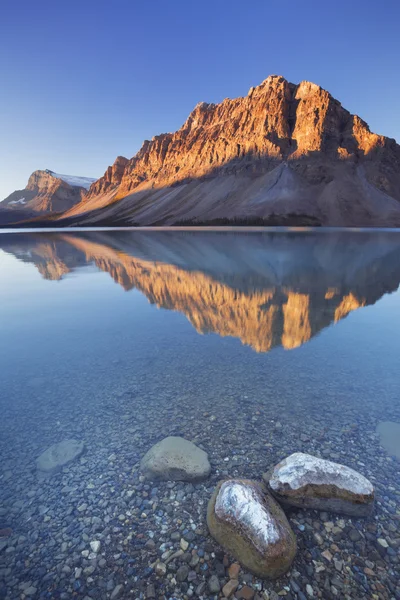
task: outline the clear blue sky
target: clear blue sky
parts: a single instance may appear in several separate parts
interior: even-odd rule
[[[305,79],[318,83],[331,92],[349,110],[358,114],[368,122],[372,130],[400,140],[400,0],[339,0],[327,3],[322,0],[201,0],[133,0],[127,1],[77,0],[2,0],[0,23],[0,200],[14,190],[23,188],[32,170],[46,168],[62,173],[95,177],[101,176],[117,155],[133,156],[144,141],[159,133],[178,129],[198,101],[218,102],[227,97],[245,95],[250,87],[258,84],[270,74],[279,74],[296,83]]]

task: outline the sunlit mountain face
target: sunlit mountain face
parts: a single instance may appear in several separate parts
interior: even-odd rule
[[[301,346],[323,329],[337,323],[352,311],[374,303],[385,294],[396,290],[400,281],[400,242],[395,234],[358,232],[352,235],[343,232],[289,233],[154,231],[121,232],[6,234],[0,237],[0,247],[25,262],[33,263],[46,280],[60,280],[90,264],[107,273],[126,291],[137,289],[160,308],[177,311],[185,315],[198,333],[235,337],[258,352],[267,352],[276,347],[291,349]]]

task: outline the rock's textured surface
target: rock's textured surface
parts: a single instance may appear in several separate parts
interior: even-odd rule
[[[114,187],[120,184],[124,173],[124,170],[129,161],[128,159],[122,156],[118,156],[113,165],[108,167],[104,175],[92,184],[90,191],[92,195],[104,193],[110,188]]]
[[[51,446],[39,456],[36,462],[37,470],[45,472],[53,472],[64,466],[80,456],[83,452],[85,447],[84,442],[73,439],[68,439]]]
[[[371,133],[366,123],[348,111],[324,89],[306,80],[296,85],[279,76],[269,76],[260,86],[251,88],[247,96],[234,99],[226,99],[219,104],[198,103],[179,131],[159,135],[144,143],[139,152],[130,160],[118,158],[114,166],[108,169],[103,177],[92,185],[86,199],[69,212],[68,217],[92,211],[104,210],[84,216],[85,221],[117,220],[142,224],[170,224],[181,221],[202,222],[219,219],[264,219],[294,215],[299,219],[307,217],[310,223],[336,225],[400,225],[400,148],[393,139]]]
[[[374,489],[370,481],[362,475],[349,467],[303,453],[295,453],[282,461],[267,473],[263,477],[272,493],[281,503],[294,506],[337,512],[354,516],[366,516],[370,514],[373,508],[374,500]]]
[[[255,481],[238,479],[219,482],[208,505],[207,522],[211,535],[245,567],[258,576],[264,578],[276,578],[288,570],[294,558],[296,551],[296,540],[284,513],[262,484]]]
[[[152,447],[143,458],[141,462],[141,469],[146,476],[150,479],[156,479],[180,481],[200,481],[205,479],[209,476],[211,469],[207,454],[191,442],[180,437],[171,436],[164,439]]]

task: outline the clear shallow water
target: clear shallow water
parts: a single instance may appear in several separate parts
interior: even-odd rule
[[[33,598],[108,598],[116,590],[120,597],[152,597],[153,588],[157,597],[213,597],[206,584],[211,574],[217,574],[222,585],[227,579],[222,556],[205,531],[205,506],[217,481],[227,475],[259,478],[270,466],[290,453],[300,450],[342,462],[359,470],[373,481],[377,491],[377,513],[367,521],[295,511],[290,516],[300,549],[292,573],[276,583],[263,583],[243,572],[239,580],[258,593],[286,591],[289,600],[307,593],[307,583],[324,597],[397,598],[400,476],[399,461],[386,451],[376,430],[380,422],[400,422],[398,357],[400,348],[399,292],[400,274],[400,232],[227,232],[104,231],[98,232],[0,234],[0,326],[1,410],[0,528],[12,528],[12,536],[0,538],[0,595],[14,600],[28,589]],[[209,454],[213,474],[206,484],[147,484],[141,480],[137,463],[150,446],[167,435],[181,435],[201,445]],[[41,480],[36,473],[35,458],[49,446],[66,438],[84,439],[87,449],[83,457],[49,479]],[[182,582],[176,577],[182,558],[171,560],[166,577],[158,578],[150,568],[168,547],[180,548],[170,534],[189,532],[189,550],[201,558]],[[94,538],[102,541],[98,559],[82,555]],[[339,531],[334,534],[324,526],[332,520]],[[329,561],[321,555],[327,548],[335,558]],[[389,550],[378,543],[377,538],[388,540]]]

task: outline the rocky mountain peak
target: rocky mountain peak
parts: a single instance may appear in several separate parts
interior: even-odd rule
[[[89,190],[89,195],[94,195],[104,193],[112,186],[117,186],[121,181],[123,174],[125,168],[128,162],[128,159],[122,156],[118,156],[112,165],[108,167],[104,175],[99,179],[92,184]]]
[[[96,219],[118,218],[118,210],[127,224],[159,224],[212,222],[219,219],[247,220],[293,215],[310,217],[316,223],[332,225],[400,224],[400,148],[394,141],[371,132],[365,122],[345,109],[329,92],[312,82],[290,83],[282,75],[271,75],[259,85],[251,88],[246,96],[224,100],[217,104],[201,102],[196,105],[180,129],[175,132],[162,134],[145,141],[138,153],[132,159],[118,159],[90,189],[88,196],[67,215],[72,217],[84,213],[91,219],[90,211],[96,210]],[[98,211],[104,208],[103,217]]]
[[[90,178],[65,175],[56,173],[48,169],[34,171],[30,176],[25,190],[18,190],[14,192],[1,203],[4,208],[13,209],[22,209],[30,211],[34,213],[57,213],[66,211],[81,201],[86,196],[86,191],[94,180]]]

